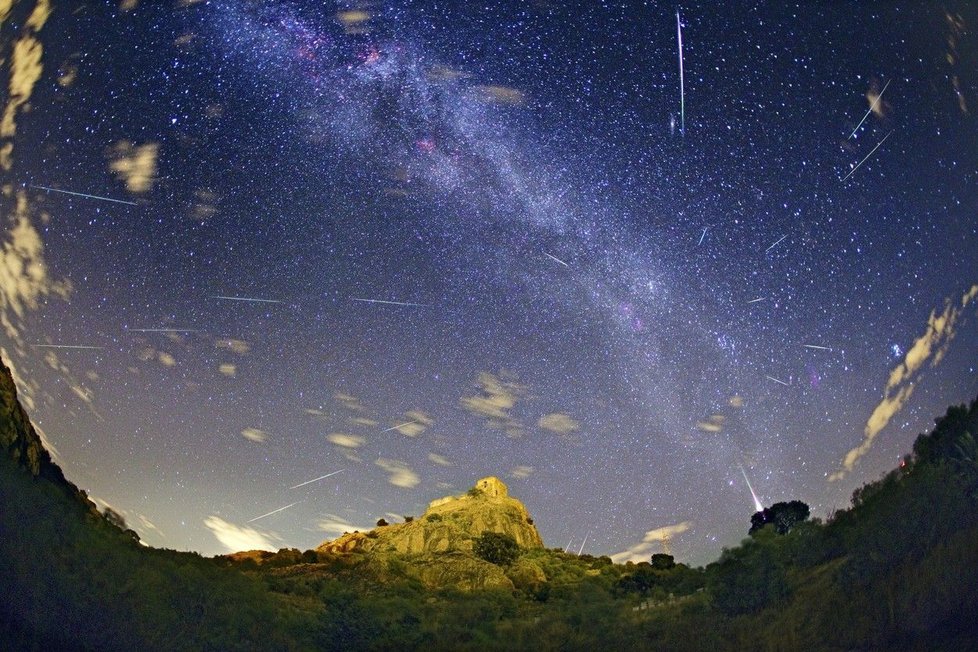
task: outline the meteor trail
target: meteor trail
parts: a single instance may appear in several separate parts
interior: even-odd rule
[[[786,234],[779,239],[768,247],[765,251],[765,253],[766,253],[785,239],[786,239],[787,235],[788,234]]]
[[[763,511],[763,507],[752,487],[743,466],[742,465],[738,465],[746,482],[752,496],[757,512]]]
[[[245,302],[266,303],[277,303],[275,304],[284,303],[280,300],[275,300],[259,298],[228,296],[215,295],[210,298],[215,299]]]
[[[851,139],[856,133],[868,117],[875,109],[883,94],[890,83],[891,80],[888,80],[884,86],[881,92],[879,93],[862,119],[847,139]]]
[[[585,545],[589,537],[589,533],[585,536],[584,540],[581,545],[577,556],[581,556],[582,553]]]
[[[386,432],[388,431],[397,429],[408,425],[419,423],[418,421],[411,421],[404,423],[382,430],[381,432]]]
[[[708,229],[704,228],[702,232],[701,238],[700,238],[697,246],[701,245],[704,239]]]
[[[558,263],[566,267],[570,266],[565,262],[558,258],[544,251],[544,255]]]
[[[369,303],[385,304],[401,306],[420,307],[429,307],[428,305],[424,304],[408,302],[404,302],[372,299],[352,298],[352,300],[360,302]]]
[[[198,332],[194,329],[163,328],[131,328],[127,331],[134,332],[150,332],[171,333],[169,332],[178,333],[183,333]]]
[[[97,350],[101,350],[105,347],[97,346],[75,345],[61,345],[39,344],[34,344],[33,347],[38,348],[72,349]]]
[[[885,141],[893,132],[892,130],[883,137],[883,138],[857,165],[840,181],[845,182],[864,162],[872,156],[875,152]]]
[[[759,302],[765,300],[765,297],[760,297],[753,299],[746,302],[746,303],[750,304]]]
[[[30,185],[27,187],[53,192],[93,199],[103,201],[123,204],[137,206],[136,202],[121,200],[89,194],[57,189],[43,186]]]
[[[680,131],[681,135],[685,136],[684,117],[684,74],[683,61],[682,40],[681,21],[678,9],[676,13],[677,23],[677,31],[678,53],[680,80],[681,106],[680,117]]]
[[[789,383],[783,381],[773,377],[766,375],[766,378],[770,380],[785,386],[790,386]]]
[[[291,504],[277,509],[262,515],[249,520],[246,522],[250,523],[266,517],[277,513],[285,510],[297,504],[302,501],[298,501]]]
[[[832,349],[824,346],[805,344],[801,345],[807,348],[814,349],[830,351],[834,350]]]
[[[329,477],[337,474],[343,471],[345,469],[340,469],[342,470],[335,471],[311,480],[301,483],[289,488],[290,490],[298,488],[318,481]]]

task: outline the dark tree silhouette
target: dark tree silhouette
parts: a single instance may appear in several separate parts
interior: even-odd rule
[[[668,570],[674,568],[676,565],[673,556],[665,553],[656,553],[652,555],[650,560],[652,568],[658,570]]]
[[[491,563],[504,566],[512,563],[520,555],[520,548],[514,538],[509,535],[495,532],[484,532],[475,542],[474,551],[477,556]]]
[[[809,517],[810,511],[809,506],[801,501],[794,500],[789,502],[779,502],[754,514],[751,519],[751,527],[748,534],[753,535],[767,524],[773,524],[779,534],[785,534],[795,525],[804,521]]]

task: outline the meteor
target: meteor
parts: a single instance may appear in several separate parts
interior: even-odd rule
[[[418,423],[420,422],[416,421],[409,421],[383,430],[380,432],[386,432],[392,430],[398,429],[405,426]]]
[[[43,186],[32,185],[28,185],[28,187],[53,192],[103,201],[123,204],[135,206],[139,204],[135,202],[121,200],[89,194],[57,189]]]
[[[588,538],[589,538],[589,533],[585,536],[584,540],[581,545],[578,554],[580,557],[583,552],[583,550]]]
[[[194,329],[165,328],[131,328],[127,331],[134,332],[148,332],[171,333],[185,333],[198,332]]]
[[[785,386],[790,386],[789,383],[783,381],[768,375],[764,376],[770,380]]]
[[[340,469],[342,470],[335,471],[319,477],[312,480],[306,481],[289,488],[290,490],[298,488],[318,481],[332,476],[342,472],[345,469]]]
[[[742,465],[738,465],[746,482],[753,499],[755,507],[757,512],[763,511],[763,507],[752,487],[743,466]]]
[[[750,304],[759,302],[765,300],[765,297],[760,297],[753,299],[746,302],[746,303]]]
[[[680,131],[681,135],[685,136],[684,115],[684,72],[683,61],[682,38],[681,21],[678,9],[676,13],[677,25],[678,59],[679,63],[680,83],[681,104],[680,119]]]
[[[787,234],[786,234],[779,239],[768,247],[765,251],[766,254],[769,251],[784,240],[787,236]]]
[[[41,344],[34,344],[33,347],[38,348],[70,349],[95,350],[101,350],[105,347],[99,346],[75,345],[63,345]]]
[[[277,509],[262,515],[249,520],[246,522],[250,523],[266,517],[288,509],[302,501],[298,501],[291,504]]]
[[[704,239],[707,232],[708,228],[704,228],[702,232],[701,238],[700,238],[698,243],[697,246],[701,245]]]
[[[845,176],[840,180],[844,183],[866,160],[870,158],[889,136],[893,133],[892,129],[890,132],[886,134],[880,142]]]
[[[391,305],[415,307],[429,307],[428,305],[424,304],[408,302],[404,302],[385,300],[372,299],[352,298],[353,301],[368,303],[386,304]]]
[[[544,251],[544,255],[558,263],[566,267],[570,266],[565,262],[558,258]]]
[[[215,295],[210,297],[214,299],[236,301],[244,302],[267,303],[275,303],[277,304],[284,303],[280,300],[276,300],[260,298],[245,297],[229,296]]]
[[[807,348],[821,350],[832,351],[833,349],[824,346],[805,344],[801,345]]]
[[[891,80],[888,80],[880,93],[879,93],[862,119],[847,139],[852,139],[864,122],[875,109],[883,94],[890,83]]]

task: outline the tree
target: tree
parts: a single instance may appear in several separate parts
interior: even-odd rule
[[[751,527],[748,534],[753,535],[766,525],[773,524],[779,534],[786,534],[795,525],[804,521],[809,517],[810,511],[809,506],[801,501],[794,500],[789,502],[779,502],[754,514],[751,519]]]
[[[673,556],[665,553],[656,553],[652,555],[650,559],[652,568],[656,570],[668,570],[674,568],[676,565]]]
[[[377,527],[383,527],[388,525],[388,523],[385,519],[381,518],[376,522]]]
[[[474,551],[477,556],[491,563],[503,566],[511,564],[520,554],[519,546],[513,537],[507,534],[486,531],[475,541]]]

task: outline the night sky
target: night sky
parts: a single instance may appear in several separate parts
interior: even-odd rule
[[[846,505],[853,489],[893,468],[947,406],[975,399],[978,384],[978,8],[967,2],[638,3],[490,2],[347,3],[213,0],[90,2],[0,0],[0,220],[0,341],[29,411],[70,480],[119,512],[149,545],[213,554],[248,548],[312,547],[343,532],[422,512],[431,499],[464,491],[485,475],[498,475],[529,508],[547,545],[640,560],[665,547],[680,560],[702,565],[745,536],[757,499],[764,505],[800,498],[821,518]]]

